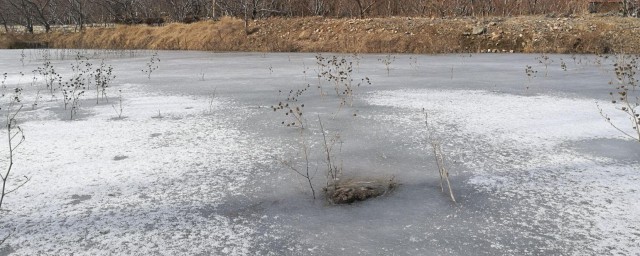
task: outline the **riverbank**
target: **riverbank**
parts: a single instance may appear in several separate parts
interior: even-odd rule
[[[142,25],[119,25],[111,27],[88,28],[82,32],[55,32],[32,35],[16,34],[0,36],[0,48],[19,48],[26,43],[55,48],[183,50],[275,52],[338,52],[361,53],[420,53],[424,54],[482,52],[557,53],[640,53],[640,19],[587,15],[577,17],[558,17],[536,16],[475,18],[410,18],[334,19],[318,17],[298,18],[274,18],[249,22],[247,28],[243,20],[226,17],[218,21],[205,21],[192,24],[181,24],[175,23],[157,27]]]

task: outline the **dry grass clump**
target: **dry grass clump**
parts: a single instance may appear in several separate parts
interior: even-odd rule
[[[217,22],[206,21],[190,24],[173,23],[163,27],[151,27],[144,25],[119,25],[113,28],[88,28],[80,33],[74,33],[54,32],[47,35],[42,35],[42,39],[51,42],[51,46],[57,48],[89,48],[112,49],[141,49],[164,50],[208,50],[225,51],[244,50],[242,41],[246,39],[243,21],[226,17]]]
[[[362,201],[384,195],[391,191],[397,187],[397,184],[392,177],[391,179],[374,179],[364,180],[350,179],[333,183],[323,189],[327,200],[333,204],[350,204],[358,201]]]
[[[5,49],[10,47],[12,40],[8,37],[10,36],[4,33],[0,33],[0,48]]]

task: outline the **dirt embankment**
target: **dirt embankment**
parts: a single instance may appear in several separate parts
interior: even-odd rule
[[[610,53],[615,52],[640,53],[640,18],[602,17],[588,15],[579,17],[547,17],[543,16],[475,18],[405,18],[343,19],[331,19],[318,17],[304,18],[275,18],[250,22],[246,30],[244,21],[226,17],[219,21],[208,21],[191,24],[170,24],[160,27],[149,27],[145,25],[128,26],[120,25],[110,28],[89,28],[81,33],[54,32],[49,34],[27,35],[5,35],[0,38],[0,47],[8,47],[20,42],[39,42],[55,48],[139,49],[176,50],[301,52],[419,53],[513,52],[578,53]]]

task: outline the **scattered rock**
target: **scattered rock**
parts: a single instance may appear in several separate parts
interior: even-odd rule
[[[477,26],[473,28],[471,34],[474,35],[480,35],[486,33],[487,29],[486,27],[482,26]]]
[[[303,31],[298,35],[298,39],[302,40],[306,40],[310,38],[311,33],[310,33],[307,31]]]

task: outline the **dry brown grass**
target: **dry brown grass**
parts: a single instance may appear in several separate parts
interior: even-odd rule
[[[389,179],[349,179],[331,184],[323,189],[327,200],[333,204],[350,204],[359,201],[363,201],[385,195],[395,189],[398,185],[393,178]]]
[[[6,34],[0,34],[0,48],[4,49],[9,48],[13,40]]]
[[[243,21],[230,18],[224,18],[218,22],[207,21],[191,24],[180,24],[176,23],[161,27],[151,27],[144,25],[119,25],[113,28],[89,28],[80,33],[74,33],[56,32],[39,36],[41,40],[49,42],[52,48],[88,48],[111,49],[144,49],[167,50],[211,50],[226,51],[243,50],[238,43],[242,39],[246,38]]]
[[[541,16],[531,16],[507,18],[493,17],[480,19],[468,18],[385,18],[363,19],[330,19],[319,17],[297,18],[275,18],[251,22],[246,33],[243,20],[225,17],[218,21],[205,21],[192,24],[171,24],[161,27],[149,27],[145,25],[126,26],[122,25],[111,28],[88,28],[82,33],[58,32],[37,35],[32,40],[23,34],[12,37],[0,36],[0,47],[7,48],[13,41],[34,40],[47,42],[51,47],[60,48],[135,49],[178,50],[302,52],[410,53],[453,53],[491,51],[508,51],[531,53],[537,52],[554,53],[594,53],[617,52],[640,53],[640,19],[586,15],[581,17],[565,18],[552,18]],[[465,35],[475,26],[487,26],[487,33],[480,35]]]

